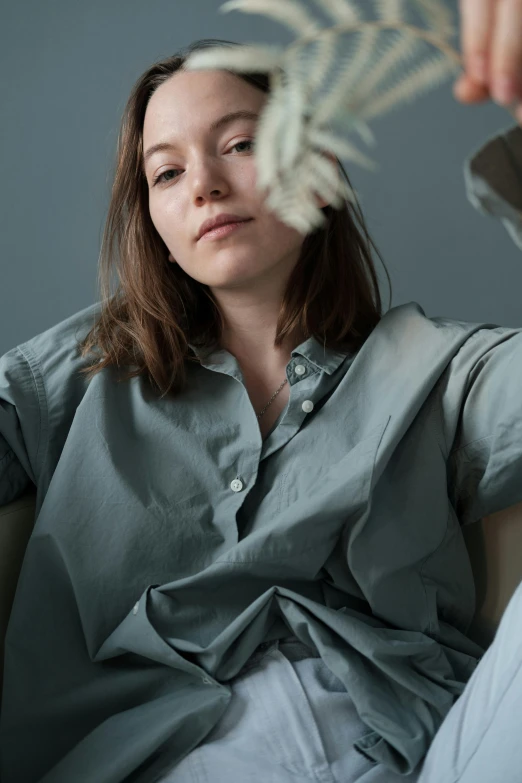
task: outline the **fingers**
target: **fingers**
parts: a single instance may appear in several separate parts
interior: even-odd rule
[[[502,106],[518,105],[515,116],[522,126],[522,0],[459,0],[461,38],[464,72],[454,86],[454,94],[457,99],[467,103],[481,102],[490,97]]]
[[[474,103],[483,102],[489,99],[490,95],[488,87],[473,80],[468,77],[467,74],[463,74],[454,85],[453,91],[455,98],[464,103]]]
[[[494,100],[503,105],[507,105],[522,96],[522,0],[496,0],[494,32],[491,47],[491,61],[490,72],[491,90]]]
[[[466,74],[478,84],[489,85],[489,67],[491,36],[494,25],[496,0],[459,0],[461,41],[461,46]]]

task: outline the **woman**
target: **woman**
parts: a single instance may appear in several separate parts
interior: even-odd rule
[[[120,137],[118,166],[104,241],[102,300],[5,354],[0,362],[1,504],[16,498],[33,482],[37,488],[37,520],[26,553],[6,639],[0,746],[3,783],[251,781],[463,781],[516,780],[521,760],[518,745],[520,638],[514,635],[522,610],[519,588],[487,653],[465,635],[474,611],[473,581],[460,527],[521,499],[520,377],[522,330],[428,317],[413,302],[382,313],[369,239],[361,213],[321,203],[328,226],[304,238],[268,212],[256,190],[252,141],[268,85],[262,75],[182,71],[183,53],[152,66],[138,81],[129,100]],[[205,234],[207,221],[233,214],[234,226]],[[116,238],[120,289],[108,295]],[[503,140],[516,149],[521,131],[515,127]],[[509,751],[498,752],[499,736]]]

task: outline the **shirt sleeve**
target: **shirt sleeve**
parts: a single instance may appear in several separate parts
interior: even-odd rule
[[[471,335],[451,361],[439,384],[441,414],[447,458],[448,495],[462,525],[468,524],[522,501],[522,329],[488,325]]]
[[[522,128],[517,124],[491,138],[479,149],[466,159],[464,166],[464,173],[467,197],[473,206],[481,212],[500,219],[518,248],[522,250]]]
[[[33,484],[37,485],[39,449],[41,438],[41,415],[37,385],[31,366],[20,347],[15,347],[0,358],[0,507],[18,498]]]

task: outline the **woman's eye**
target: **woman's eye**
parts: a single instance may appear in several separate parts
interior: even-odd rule
[[[233,145],[232,149],[242,144],[248,144],[252,147],[254,143],[253,140],[243,140]]]
[[[153,187],[160,182],[164,182],[173,181],[176,177],[169,179],[163,179],[167,173],[179,171],[179,169],[168,169],[161,173],[156,177],[154,178],[153,183]],[[230,149],[234,149],[242,144],[246,144],[252,147],[254,143],[253,140],[243,140],[237,143]]]
[[[161,181],[163,181],[163,177],[167,174],[173,171],[177,171],[177,169],[170,169],[163,172],[156,177],[153,181],[153,187]],[[167,181],[169,180],[164,180]]]

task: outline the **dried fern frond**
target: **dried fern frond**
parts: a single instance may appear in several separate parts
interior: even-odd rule
[[[394,22],[400,22],[406,18],[405,0],[374,0],[376,10],[376,14],[379,19]]]
[[[252,13],[263,14],[287,26],[293,31],[301,35],[306,36],[320,30],[320,23],[312,16],[308,12],[298,0],[245,0],[229,0],[220,7],[220,12],[227,12],[233,10],[240,10],[246,13]]]
[[[356,23],[362,19],[362,14],[361,10],[353,0],[315,0],[318,6],[329,15],[335,24]]]
[[[449,37],[456,34],[456,30],[453,24],[452,16],[449,9],[441,3],[433,3],[432,0],[415,0],[419,10],[429,28],[442,37]]]
[[[283,222],[305,234],[324,224],[324,215],[316,202],[318,195],[339,209],[345,199],[355,201],[355,195],[341,175],[340,167],[324,154],[328,153],[374,170],[377,165],[342,135],[356,132],[369,145],[375,141],[367,122],[424,93],[460,70],[462,63],[460,55],[451,45],[450,36],[454,34],[452,15],[442,0],[313,0],[332,24],[328,27],[298,0],[228,0],[220,8],[221,13],[236,10],[252,14],[262,14],[288,27],[296,37],[288,47],[248,44],[231,48],[218,46],[191,53],[186,63],[187,70],[224,69],[234,72],[267,72],[270,78],[270,91],[256,130],[255,156],[258,189],[266,193],[267,204]],[[335,121],[341,124],[341,135],[334,133],[331,126]]]
[[[188,57],[186,63],[187,70],[211,69],[225,69],[238,72],[270,72],[284,65],[285,51],[282,47],[274,45],[247,45],[228,48],[219,46],[211,47],[195,52]]]
[[[439,56],[426,61],[420,66],[416,66],[413,72],[405,79],[400,82],[392,89],[377,96],[374,100],[367,103],[359,112],[360,116],[367,120],[372,119],[403,102],[411,100],[425,90],[431,89],[434,85],[445,80],[454,70],[445,58]]]

